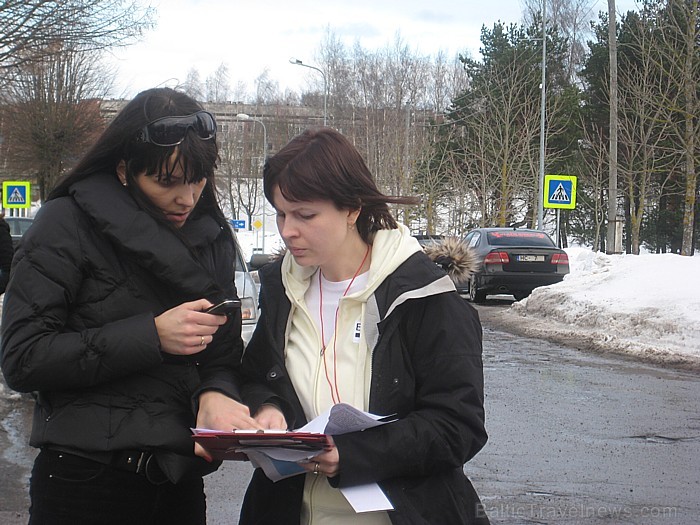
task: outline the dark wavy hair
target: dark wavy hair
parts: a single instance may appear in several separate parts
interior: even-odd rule
[[[331,200],[338,209],[361,210],[356,225],[362,239],[371,244],[372,234],[381,229],[396,229],[397,224],[388,207],[388,203],[401,204],[415,204],[419,202],[419,198],[387,196],[378,189],[374,179],[360,153],[345,136],[332,128],[322,127],[308,129],[288,142],[280,151],[266,161],[263,173],[264,192],[267,199],[273,205],[273,189],[278,186],[285,199],[293,201]]]
[[[170,172],[179,162],[185,174],[185,182],[199,182],[205,177],[208,181],[193,213],[193,217],[202,214],[212,215],[228,232],[228,226],[217,197],[214,171],[218,160],[218,147],[215,139],[201,140],[192,136],[193,130],[188,130],[188,135],[182,143],[176,146],[163,147],[136,140],[137,135],[144,126],[157,119],[168,116],[183,116],[198,112],[203,109],[199,103],[188,95],[170,88],[153,88],[139,93],[118,113],[88,151],[52,191],[47,200],[68,195],[70,186],[79,180],[96,175],[117,177],[117,165],[123,160],[126,166],[127,181],[132,182],[136,176],[144,171],[149,174],[159,174],[166,178],[170,177]],[[129,183],[127,187],[138,204],[158,221],[170,227],[175,228],[140,190],[137,184]],[[175,151],[177,156],[174,163],[168,162]]]

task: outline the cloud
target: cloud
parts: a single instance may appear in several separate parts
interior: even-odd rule
[[[143,42],[125,49],[116,50],[110,62],[119,69],[117,91],[133,94],[174,77],[184,79],[191,68],[196,68],[204,79],[223,63],[230,67],[232,85],[242,80],[250,86],[266,68],[283,89],[299,90],[306,85],[311,72],[291,66],[288,62],[290,55],[311,63],[329,30],[350,48],[357,42],[365,49],[376,50],[392,46],[399,34],[404,45],[425,55],[435,56],[440,50],[450,57],[465,51],[476,56],[480,45],[479,39],[482,25],[490,27],[499,19],[507,23],[520,23],[522,0],[502,0],[487,2],[480,0],[445,0],[429,3],[424,0],[315,0],[260,0],[233,2],[226,0],[161,0],[158,6],[158,27],[145,35]],[[634,0],[618,0],[618,10]]]

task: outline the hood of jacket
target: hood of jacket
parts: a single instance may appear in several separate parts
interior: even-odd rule
[[[420,244],[412,237],[408,228],[402,224],[397,229],[385,230],[380,230],[376,233],[372,242],[368,284],[364,290],[348,295],[362,302],[366,302],[384,280],[413,254],[422,251]],[[317,270],[318,266],[300,266],[295,260],[291,253],[287,251],[282,262],[282,280],[288,295],[292,302],[297,302],[301,300],[309,286],[311,277]]]

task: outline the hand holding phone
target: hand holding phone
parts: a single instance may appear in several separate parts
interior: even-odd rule
[[[203,312],[216,315],[227,315],[232,313],[237,309],[241,308],[241,301],[238,299],[227,299],[218,304],[212,306]]]

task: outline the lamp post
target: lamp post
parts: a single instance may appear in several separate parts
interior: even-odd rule
[[[236,115],[236,120],[243,121],[252,121],[260,124],[263,129],[263,167],[267,157],[267,133],[265,124],[262,120],[250,116],[244,113],[240,113]],[[262,252],[265,253],[266,213],[266,200],[263,196],[262,209]]]
[[[325,73],[319,68],[311,65],[305,64],[300,60],[293,57],[288,60],[292,65],[297,65],[313,69],[317,71],[322,75],[324,84],[324,118],[323,123],[325,127],[327,124],[327,97],[328,91],[327,78]]]
[[[545,157],[545,113],[546,91],[545,85],[546,79],[546,4],[547,0],[542,0],[542,52],[541,75],[541,104],[540,127],[540,154],[539,177],[538,200],[538,208],[537,227],[540,231],[544,229],[543,218],[544,220],[544,179]]]

